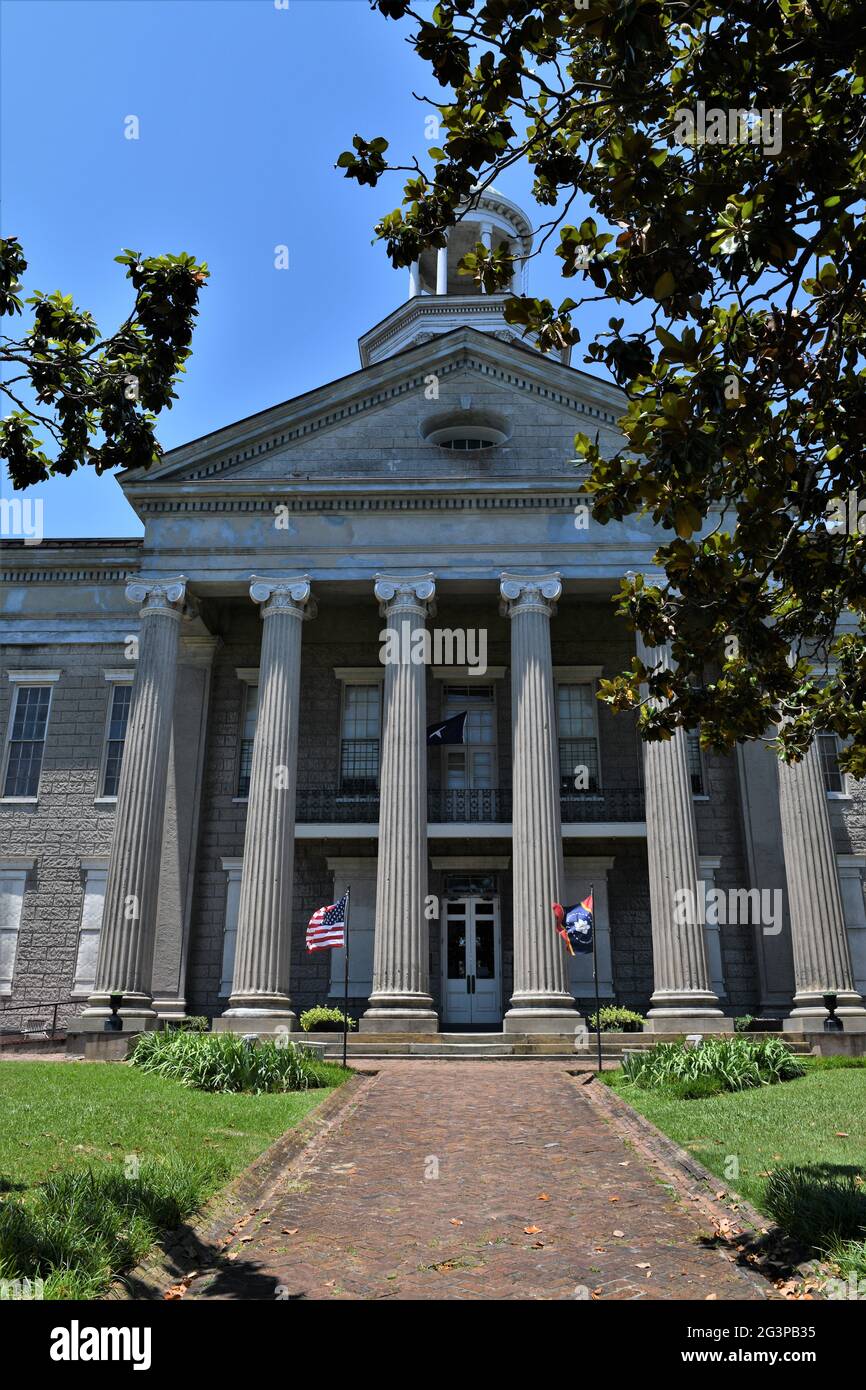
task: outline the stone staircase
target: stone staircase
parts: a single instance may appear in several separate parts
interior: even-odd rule
[[[597,1050],[595,1033],[576,1042],[566,1035],[545,1035],[509,1033],[424,1033],[386,1034],[358,1033],[349,1035],[347,1050],[348,1061],[370,1061],[387,1059],[414,1060],[435,1059],[456,1061],[537,1060],[569,1061],[581,1065],[596,1066]],[[626,1052],[648,1049],[658,1042],[673,1042],[682,1040],[683,1033],[601,1033],[603,1065],[614,1066],[621,1062]],[[309,1034],[309,1042],[324,1045],[324,1054],[327,1060],[339,1060],[342,1054],[343,1034],[331,1033]],[[808,1043],[794,1040],[787,1036],[782,1039],[793,1052],[809,1054],[812,1050]],[[752,1033],[748,1037],[757,1038],[782,1035]],[[714,1037],[734,1035],[714,1033]]]

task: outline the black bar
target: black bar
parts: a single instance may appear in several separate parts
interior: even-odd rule
[[[597,1052],[598,1074],[602,1072],[602,1054],[600,1008],[597,957],[595,912],[594,895],[594,885],[591,883],[590,894],[590,900],[592,904],[592,933],[594,986],[595,990],[596,1014]]]
[[[344,1018],[342,1056],[342,1065],[345,1070],[347,1063],[348,1008],[349,974],[349,909],[350,889],[348,885],[345,893],[346,901],[346,908],[344,916],[345,955],[344,970]]]

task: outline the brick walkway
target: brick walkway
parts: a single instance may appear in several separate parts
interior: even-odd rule
[[[491,1063],[389,1062],[363,1087],[349,1110],[288,1170],[272,1200],[243,1229],[217,1267],[194,1280],[185,1298],[268,1299],[446,1299],[681,1298],[754,1299],[762,1297],[761,1283],[720,1250],[697,1243],[707,1228],[683,1200],[675,1200],[646,1164],[590,1106],[577,1084],[558,1063]]]

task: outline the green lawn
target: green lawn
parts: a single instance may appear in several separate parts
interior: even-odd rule
[[[39,1296],[54,1300],[102,1298],[113,1278],[139,1263],[164,1230],[176,1229],[195,1215],[206,1199],[332,1092],[334,1086],[282,1094],[204,1092],[126,1065],[0,1061],[0,1280],[42,1280]],[[335,1083],[345,1076],[334,1067]]]
[[[297,1123],[332,1091],[327,1088],[287,1094],[220,1094],[200,1092],[125,1065],[0,1061],[0,1190],[21,1190],[73,1168],[123,1164],[128,1155],[157,1160],[170,1157],[193,1160],[209,1155],[225,1164],[233,1175],[244,1167],[274,1139]]]
[[[611,1084],[631,1105],[719,1177],[722,1186],[747,1198],[759,1211],[767,1212],[764,1200],[768,1172],[787,1164],[816,1169],[823,1165],[857,1170],[866,1176],[866,1068],[826,1070],[809,1063],[805,1077],[767,1086],[695,1100],[678,1099],[663,1091],[643,1090],[625,1083],[621,1073],[611,1075]],[[839,1260],[866,1274],[866,1246],[848,1248],[849,1260]]]

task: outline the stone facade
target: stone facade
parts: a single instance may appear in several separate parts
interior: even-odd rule
[[[270,980],[273,1009],[287,993],[293,1011],[341,998],[341,959],[304,949],[310,913],[353,885],[352,1012],[365,1014],[379,960],[378,1018],[407,991],[441,1028],[470,1027],[479,979],[499,1029],[514,997],[555,1016],[565,993],[564,1028],[595,1008],[590,967],[551,956],[553,884],[562,902],[595,886],[601,997],[646,1012],[660,987],[662,939],[674,976],[703,941],[710,1016],[791,1012],[797,981],[788,892],[798,847],[783,835],[778,765],[759,744],[688,767],[646,757],[632,720],[595,702],[597,681],[623,670],[635,652],[635,638],[614,615],[611,600],[627,568],[651,574],[658,535],[646,518],[601,528],[580,520],[587,501],[572,450],[575,430],[598,431],[603,447],[614,447],[621,400],[615,388],[512,340],[494,299],[482,306],[465,293],[424,294],[434,270],[421,266],[410,302],[362,339],[362,371],[171,452],[152,470],[118,479],[145,526],[143,541],[11,542],[4,547],[0,727],[4,737],[0,807],[0,1012],[17,1022],[59,1001],[61,1019],[99,1008],[139,942],[122,909],[141,835],[114,837],[117,799],[104,796],[108,723],[114,688],[132,680],[130,726],[141,740],[140,613],[125,597],[128,583],[184,582],[175,693],[154,693],[172,735],[148,861],[158,880],[149,996],[158,1015],[205,1014],[231,1027],[228,969],[244,892],[247,1010]],[[807,987],[846,991],[847,1027],[857,1027],[866,974],[866,788],[835,778],[831,759],[823,765],[826,804],[809,802],[830,916],[794,919],[799,961],[828,974]],[[258,789],[241,787],[245,711],[262,662],[263,623],[252,577],[271,587],[304,578],[312,598],[299,630],[299,688],[268,715],[297,789],[296,814],[279,820],[294,857],[258,855],[265,868],[243,876],[251,798],[268,791],[271,769],[259,747]],[[778,893],[779,915],[769,925],[740,912],[714,929],[702,920],[681,952],[668,898],[650,900],[650,870],[672,891],[646,823],[644,805],[693,827],[698,878],[729,902],[748,892]],[[380,655],[381,599],[387,585],[429,576],[435,593],[425,602],[429,631],[485,634],[486,675],[465,657],[432,658],[388,697]],[[360,791],[340,777],[348,688],[384,691],[380,767],[390,783]],[[37,686],[52,690],[38,782],[27,796],[9,795],[10,738],[17,692]],[[443,749],[418,744],[418,730],[473,700],[480,688],[491,692],[485,748],[470,740],[462,773]],[[548,737],[555,752],[595,747],[594,783],[581,796],[560,785],[537,786]],[[483,929],[475,926],[476,968],[463,956],[449,977],[445,935],[483,902],[495,902],[495,928],[484,964]],[[406,837],[375,892],[381,827],[412,816],[426,778],[427,827]],[[520,594],[550,577],[549,616],[528,636],[515,637],[514,578]],[[562,728],[559,686],[588,688],[591,715],[578,732]],[[152,783],[124,755],[119,798]],[[525,235],[525,223],[497,196],[485,213]],[[276,796],[269,813],[257,802],[256,847],[285,806]],[[801,936],[833,928],[832,950],[814,952]],[[274,882],[284,904],[275,915],[261,895]],[[272,977],[270,940],[288,964]],[[285,637],[267,660],[288,662]]]

